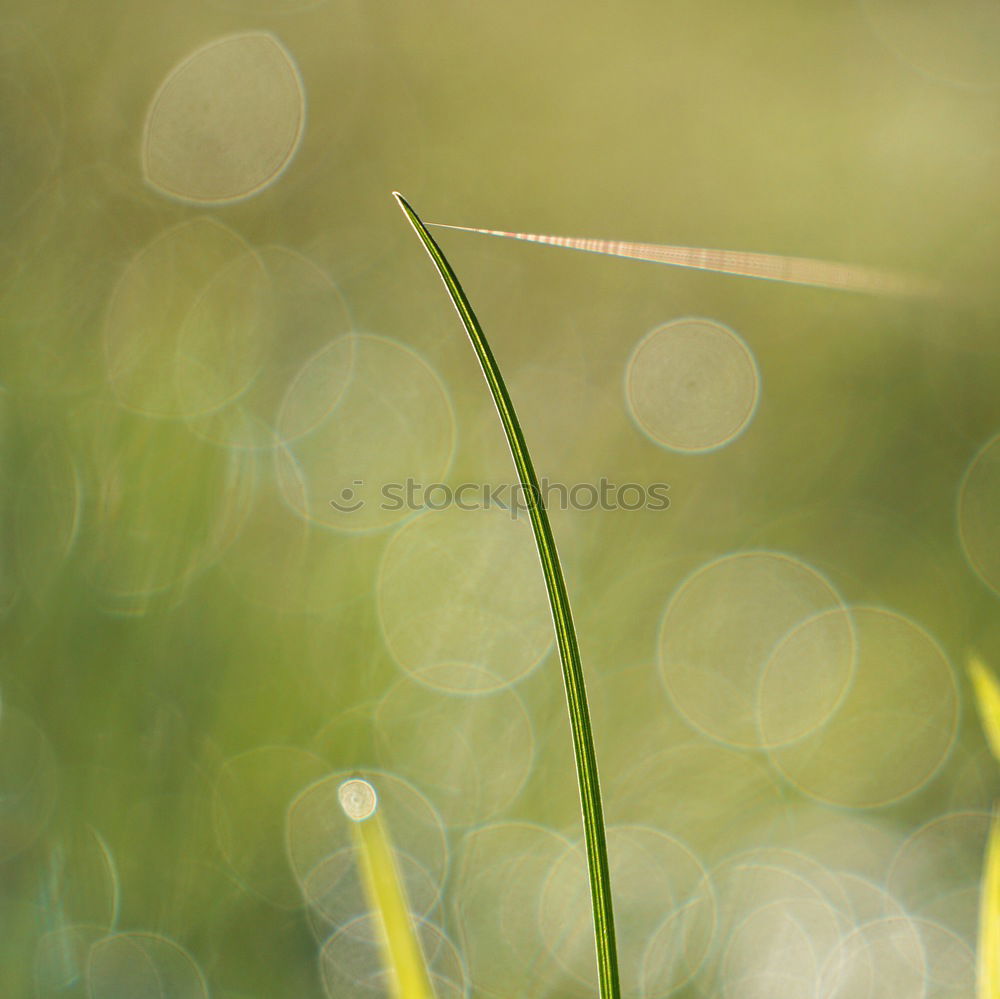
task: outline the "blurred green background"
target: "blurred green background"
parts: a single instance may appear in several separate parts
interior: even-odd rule
[[[668,509],[552,509],[590,683],[612,854],[626,995],[753,997],[968,997],[972,989],[979,870],[997,777],[975,717],[964,667],[971,652],[1000,665],[1000,297],[993,278],[1000,245],[1000,16],[986,0],[945,2],[470,2],[1,0],[0,14],[0,401],[3,639],[0,678],[0,994],[15,997],[331,997],[387,994],[349,830],[330,790],[355,771],[376,785],[440,996],[593,996],[595,980],[575,781],[559,669],[530,532],[507,510],[382,510],[378,492],[389,483],[512,483],[514,473],[480,373],[444,292],[389,192],[400,189],[426,220],[520,231],[762,251],[853,262],[940,279],[948,294],[931,302],[872,297],[687,271],[442,230],[440,239],[494,343],[540,474],[555,483],[669,484]]]

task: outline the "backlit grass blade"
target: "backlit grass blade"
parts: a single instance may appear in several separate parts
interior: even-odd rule
[[[468,299],[446,257],[415,212],[400,194],[393,193],[434,263],[467,332],[486,379],[505,432],[525,498],[548,593],[562,667],[575,754],[588,859],[601,996],[605,999],[619,999],[620,989],[606,839],[594,744],[581,660],[565,582],[536,474],[510,396],[484,333]]]
[[[981,661],[974,657],[969,660],[968,669],[973,685],[982,726],[994,756],[1000,761],[1000,683]]]
[[[1000,813],[995,806],[985,861],[980,900],[980,914],[977,965],[977,999],[1000,999]],[[979,659],[972,657],[967,664],[976,697],[977,706],[984,731],[994,756],[1000,761],[1000,685],[993,674]]]
[[[435,999],[421,947],[417,937],[387,831],[378,810],[378,799],[374,788],[368,781],[354,777],[340,785],[339,799],[346,815],[350,818],[356,847],[361,860],[362,878],[368,900],[381,926],[381,941],[385,966],[390,969],[394,999]]]
[[[978,999],[1000,999],[1000,815],[995,808],[986,854],[985,867],[980,900],[980,919],[977,964],[977,985]]]
[[[897,296],[924,296],[940,294],[940,289],[931,282],[907,275],[891,273],[856,265],[805,258],[762,253],[584,238],[518,233],[428,222],[430,226],[524,241],[694,269],[834,289]]]

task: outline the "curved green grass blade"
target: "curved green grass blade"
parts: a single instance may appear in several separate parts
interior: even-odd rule
[[[617,953],[605,831],[594,744],[581,660],[566,586],[538,481],[519,422],[501,373],[473,309],[446,257],[416,213],[399,193],[392,192],[433,261],[466,330],[487,381],[507,439],[525,497],[548,594],[562,667],[574,746],[589,869],[601,999],[617,999],[620,995]]]

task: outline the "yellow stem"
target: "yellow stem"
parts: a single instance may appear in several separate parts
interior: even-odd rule
[[[979,999],[1000,999],[1000,812],[995,808],[987,851],[980,906],[980,919],[977,974]]]
[[[390,969],[394,999],[434,999],[434,994],[396,863],[389,836],[378,810],[374,790],[366,781],[354,779],[341,786],[341,802],[350,818],[361,864],[363,881],[368,901],[379,922],[385,966]],[[370,808],[365,815],[352,814],[350,798],[353,791],[355,805],[360,791],[363,800]]]

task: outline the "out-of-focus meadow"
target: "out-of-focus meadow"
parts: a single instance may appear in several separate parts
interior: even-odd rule
[[[972,993],[979,881],[997,772],[975,716],[965,666],[971,652],[1000,667],[1000,184],[1000,18],[987,0],[621,3],[309,0],[3,0],[0,4],[0,605],[0,995],[14,997],[315,999],[387,995],[377,932],[336,788],[355,772],[374,784],[438,996],[594,996],[595,968],[573,760],[549,613],[529,529],[503,488],[516,479],[484,383],[442,287],[389,193],[399,188],[428,221],[531,232],[761,251],[866,264],[943,282],[939,299],[868,296],[704,273],[437,230],[498,353],[540,474],[576,500],[549,504],[573,599],[595,720],[627,996],[791,999],[963,999]],[[461,484],[470,510],[444,502]]]

